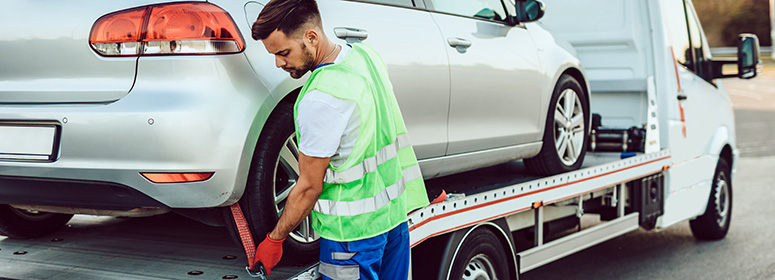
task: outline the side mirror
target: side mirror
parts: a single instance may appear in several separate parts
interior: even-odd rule
[[[516,10],[516,20],[519,22],[524,23],[536,21],[543,17],[545,13],[545,6],[542,1],[536,0],[517,0],[515,4]]]
[[[738,36],[737,55],[737,59],[733,58],[713,58],[707,65],[709,72],[709,78],[713,79],[720,78],[724,78],[737,77],[743,79],[750,79],[756,77],[761,72],[762,66],[762,61],[760,60],[759,45],[758,37],[754,34],[743,33]],[[724,65],[733,65],[736,64],[738,69],[736,74],[724,74],[722,70]]]
[[[759,49],[760,47],[758,37],[754,34],[745,33],[738,36],[737,53],[738,77],[744,79],[750,79],[756,77],[761,68],[762,62],[759,56],[760,54]]]

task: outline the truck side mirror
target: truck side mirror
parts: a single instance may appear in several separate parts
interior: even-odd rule
[[[536,21],[543,17],[545,13],[545,6],[543,2],[538,0],[518,0],[515,2],[516,12],[516,18],[517,22],[524,23]]]
[[[737,54],[737,59],[733,58],[712,58],[707,65],[710,79],[737,77],[743,79],[750,79],[756,77],[762,68],[762,61],[760,60],[759,45],[758,37],[754,34],[745,33],[738,35]],[[722,69],[724,65],[732,65],[737,64],[738,70],[736,74],[723,74]]]
[[[755,34],[743,33],[738,36],[737,53],[738,77],[744,79],[750,79],[756,77],[761,68],[762,62],[759,57],[759,42],[758,38]]]

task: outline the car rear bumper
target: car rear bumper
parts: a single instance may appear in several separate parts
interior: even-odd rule
[[[34,178],[24,177],[12,177],[0,176],[0,204],[10,204],[39,205],[94,209],[123,211],[139,208],[166,208],[163,204],[146,195],[126,186],[109,182]]]
[[[58,123],[60,128],[58,152],[53,162],[15,161],[0,161],[0,176],[17,178],[12,185],[0,182],[0,194],[18,192],[25,180],[32,185],[40,185],[42,193],[36,196],[34,192],[25,196],[24,203],[55,204],[61,206],[89,206],[88,202],[81,201],[70,192],[93,192],[106,196],[103,201],[110,202],[116,188],[126,189],[150,199],[129,200],[127,205],[120,203],[121,207],[131,207],[134,200],[140,206],[146,206],[146,201],[155,201],[169,208],[202,208],[224,206],[234,203],[242,195],[253,151],[262,125],[274,104],[266,89],[260,84],[243,56],[239,55],[200,57],[183,59],[163,58],[140,59],[138,75],[132,91],[122,99],[107,104],[72,104],[0,105],[0,121],[13,121]],[[156,184],[141,176],[141,172],[165,172],[174,173],[215,172],[208,180],[197,182]],[[51,200],[61,194],[60,201]],[[14,203],[9,199],[4,199],[3,203]],[[96,207],[107,206],[91,203]],[[76,187],[82,181],[84,186]]]

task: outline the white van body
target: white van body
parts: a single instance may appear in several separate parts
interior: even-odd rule
[[[594,0],[584,1],[562,0],[546,0],[547,14],[539,22],[558,37],[568,40],[576,50],[587,72],[591,90],[591,113],[601,114],[603,126],[622,128],[646,126],[648,102],[653,98],[657,104],[657,116],[659,128],[658,149],[669,149],[672,154],[672,165],[666,173],[664,215],[657,220],[657,227],[662,228],[703,214],[707,204],[715,168],[720,157],[725,157],[733,170],[739,156],[736,147],[734,118],[731,100],[720,80],[709,78],[711,73],[701,73],[702,63],[708,63],[711,57],[707,42],[691,2],[687,0],[684,12],[677,9],[684,2],[680,0],[630,0],[614,1]],[[690,49],[700,63],[693,67],[680,63],[676,57],[683,47],[675,38],[683,31],[675,25],[685,13],[689,29],[695,49]],[[646,146],[657,144],[651,140]]]

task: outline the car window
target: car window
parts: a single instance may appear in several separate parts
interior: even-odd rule
[[[501,21],[506,19],[506,14],[503,3],[499,0],[430,0],[433,10],[462,16]]]
[[[662,8],[670,40],[676,60],[680,64],[693,71],[694,70],[693,55],[690,45],[688,28],[686,19],[686,15],[683,1],[662,1],[666,5]]]

